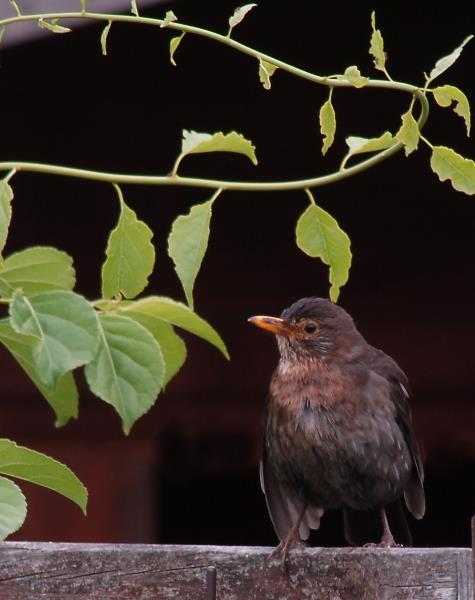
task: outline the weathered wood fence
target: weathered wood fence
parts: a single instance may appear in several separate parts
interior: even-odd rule
[[[473,600],[473,552],[468,548],[422,548],[388,549],[360,548],[313,548],[292,550],[287,576],[281,572],[279,561],[266,562],[271,548],[250,547],[180,546],[129,544],[120,545],[19,542],[2,542],[0,546],[0,600],[70,599],[77,600],[96,599],[107,600],[133,598],[156,600],[178,599],[183,600],[306,600],[310,599],[327,600]]]

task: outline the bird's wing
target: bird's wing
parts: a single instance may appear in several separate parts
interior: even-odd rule
[[[421,453],[413,429],[409,401],[409,384],[405,374],[391,358],[379,350],[374,349],[372,369],[387,380],[390,386],[390,396],[396,410],[396,421],[403,434],[411,455],[413,467],[410,479],[404,494],[406,504],[413,516],[419,519],[423,517],[425,510],[425,497],[423,488],[424,474]]]
[[[274,476],[270,467],[264,446],[262,457],[260,463],[260,480],[262,489],[265,495],[268,511],[275,531],[280,541],[285,540],[298,519],[304,507],[304,503],[294,494],[288,489],[283,486]],[[307,540],[311,529],[318,529],[320,524],[320,518],[323,514],[323,510],[318,508],[307,508],[299,530],[301,540]]]

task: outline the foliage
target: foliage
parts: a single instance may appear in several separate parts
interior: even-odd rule
[[[184,364],[187,348],[175,328],[186,330],[211,343],[228,359],[227,348],[218,333],[194,311],[193,289],[208,246],[213,205],[226,190],[258,191],[300,189],[306,193],[311,202],[296,221],[296,245],[307,255],[320,258],[329,268],[330,298],[336,303],[341,288],[348,280],[352,257],[349,238],[330,214],[316,204],[312,189],[347,178],[373,166],[404,148],[406,157],[424,144],[431,148],[430,165],[441,181],[449,180],[455,190],[471,195],[475,194],[475,163],[447,147],[433,144],[420,133],[428,117],[430,96],[441,107],[453,107],[455,114],[464,120],[468,136],[470,132],[470,107],[466,95],[453,85],[432,86],[433,81],[453,65],[471,38],[466,38],[458,48],[437,62],[422,86],[394,81],[389,74],[383,36],[372,13],[369,53],[376,69],[385,79],[372,79],[353,64],[342,73],[325,76],[310,73],[240,43],[232,37],[236,28],[257,4],[242,5],[230,16],[226,35],[180,23],[170,10],[163,19],[142,18],[135,0],[130,1],[130,15],[88,13],[87,0],[80,0],[80,12],[22,15],[16,2],[9,0],[16,15],[0,22],[0,30],[18,21],[33,20],[53,34],[66,34],[71,30],[60,23],[66,18],[88,19],[105,22],[99,41],[100,52],[106,57],[108,36],[115,22],[127,22],[179,32],[170,38],[170,62],[176,67],[175,54],[185,34],[203,36],[251,56],[257,61],[257,76],[264,89],[271,90],[271,79],[280,70],[329,89],[318,115],[323,156],[332,148],[337,130],[337,115],[332,101],[339,88],[383,88],[409,94],[409,107],[402,115],[398,131],[386,131],[372,140],[352,135],[346,139],[348,150],[336,172],[301,180],[264,183],[183,177],[178,173],[182,160],[196,153],[226,152],[243,156],[257,166],[256,147],[240,133],[183,131],[181,151],[170,174],[161,176],[145,176],[88,171],[65,166],[8,161],[0,162],[0,172],[6,173],[0,181],[0,302],[8,306],[8,315],[0,320],[0,341],[15,358],[54,411],[58,427],[77,417],[78,397],[73,371],[83,366],[90,389],[99,398],[112,406],[119,416],[126,434],[137,420],[151,408],[160,392]],[[111,183],[118,194],[119,218],[108,239],[102,271],[102,299],[91,301],[74,292],[75,274],[72,258],[57,248],[32,247],[2,258],[12,214],[12,178],[23,170],[85,178]],[[168,252],[186,296],[186,304],[161,296],[143,296],[156,261],[152,231],[127,204],[120,186],[127,184],[175,185],[210,188],[211,198],[175,219],[168,238]],[[50,458],[0,439],[0,472],[44,485],[70,498],[85,510],[86,495],[83,486],[67,468]],[[0,522],[0,535],[7,535],[22,525],[27,506],[19,488],[3,476],[0,480],[0,494],[4,507]]]

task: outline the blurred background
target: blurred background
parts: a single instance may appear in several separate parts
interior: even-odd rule
[[[294,224],[308,202],[302,191],[258,194],[224,193],[214,206],[210,246],[195,288],[195,309],[223,335],[233,359],[229,364],[213,347],[184,333],[189,353],[187,363],[150,412],[123,438],[118,417],[109,406],[87,394],[81,372],[77,377],[82,392],[79,420],[57,430],[49,407],[4,348],[0,352],[1,436],[47,453],[68,464],[89,488],[90,499],[87,519],[70,502],[46,490],[22,484],[30,504],[27,522],[14,539],[101,542],[140,542],[272,545],[276,543],[258,481],[261,421],[269,380],[278,357],[274,340],[245,323],[252,314],[277,314],[300,296],[328,294],[327,268],[294,247]],[[210,155],[187,157],[180,168],[183,175],[253,180],[295,179],[335,171],[345,151],[346,135],[373,137],[388,129],[395,131],[410,101],[404,94],[380,90],[336,90],[333,96],[337,117],[337,140],[323,162],[317,115],[328,91],[277,70],[269,92],[259,84],[256,61],[205,39],[186,35],[176,53],[177,68],[169,64],[170,31],[115,23],[108,36],[108,57],[102,57],[99,40],[103,25],[89,24],[69,34],[32,37],[32,30],[6,30],[0,56],[1,116],[1,159],[48,162],[107,171],[149,174],[168,173],[180,149],[182,128],[206,132],[238,130],[255,143],[260,164],[256,168],[242,156]],[[423,146],[406,160],[402,153],[354,178],[315,191],[317,202],[333,214],[352,239],[353,267],[340,299],[368,341],[390,353],[407,373],[412,384],[414,424],[426,458],[427,515],[422,522],[410,521],[417,546],[470,545],[469,520],[475,509],[475,327],[474,308],[475,206],[472,199],[439,182],[429,167],[429,150]],[[111,185],[21,172],[11,181],[15,192],[13,220],[6,253],[36,244],[56,246],[75,257],[79,292],[92,299],[100,294],[100,270],[108,234],[118,217],[117,199]],[[276,2],[262,1],[235,31],[234,38],[320,75],[340,72],[355,63],[365,75],[377,76],[368,53],[372,3],[294,3],[281,13]],[[433,5],[376,3],[377,22],[384,36],[392,78],[422,84],[423,74],[473,32],[474,13]],[[123,186],[126,201],[156,232],[157,263],[148,292],[184,299],[165,246],[172,220],[211,195],[205,190]],[[235,2],[139,2],[142,14],[160,17],[172,9],[181,21],[226,33]],[[450,110],[434,107],[424,134],[432,143],[450,146],[465,156],[475,157],[473,141],[466,138],[463,121]],[[474,41],[440,82],[460,86],[474,100]],[[326,515],[314,542],[323,545],[344,544],[339,513]],[[32,3],[17,1],[26,12],[39,9]],[[89,5],[104,12],[114,1]],[[128,10],[128,2],[117,3],[117,10]],[[3,13],[14,14],[6,1]]]

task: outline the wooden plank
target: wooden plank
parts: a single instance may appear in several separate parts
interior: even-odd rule
[[[161,600],[175,599],[202,600],[213,597],[206,591],[207,568],[214,565],[217,576],[217,600],[306,600],[310,599],[355,600],[473,600],[473,584],[471,550],[467,548],[427,549],[321,548],[297,549],[291,552],[288,576],[282,574],[279,561],[266,562],[271,548],[251,547],[184,546],[128,544],[119,545],[18,542],[2,542],[0,546],[0,596],[1,600],[64,599],[85,600],[91,598],[105,600],[134,598]]]

